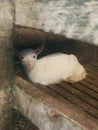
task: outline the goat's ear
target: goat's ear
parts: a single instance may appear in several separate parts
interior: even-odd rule
[[[43,50],[45,46],[45,44],[42,45],[35,50],[37,55],[39,55]]]
[[[20,57],[20,52],[16,49],[14,49],[14,54],[18,57]]]

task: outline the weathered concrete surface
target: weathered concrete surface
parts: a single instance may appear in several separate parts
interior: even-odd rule
[[[11,1],[12,0],[0,0],[0,130],[12,130],[12,111],[11,113],[12,107],[12,100],[11,93],[12,77],[12,43],[11,45],[12,39],[11,41],[12,36],[13,20],[13,5]]]
[[[62,35],[66,36],[68,38],[78,39],[84,41],[92,43],[98,45],[98,1],[96,0],[89,0],[91,1],[85,0],[62,0],[17,0],[15,1],[16,9],[16,19],[15,24],[38,29],[41,29],[47,32],[51,32]]]
[[[14,107],[19,111],[26,117],[31,121],[41,130],[86,130],[84,129],[83,129],[75,123],[71,121],[68,117],[65,117],[61,114],[55,116],[54,114],[52,118],[52,112],[51,114],[52,108],[39,101],[35,98],[31,97],[33,96],[28,94],[22,89],[19,88],[21,87],[15,86],[14,89],[14,96],[15,102],[14,100],[15,105]]]
[[[13,14],[14,8],[12,7],[13,3],[12,4],[11,0],[6,0],[2,1],[4,0],[0,0],[0,37],[4,36],[8,36],[11,35],[12,31],[13,18]]]
[[[12,111],[11,98],[8,89],[8,85],[6,86],[7,88],[6,90],[8,91],[2,90],[4,89],[0,90],[0,130],[12,130],[12,113],[11,109]],[[2,86],[2,87],[6,87],[4,86]],[[1,87],[1,84],[0,85]]]
[[[60,100],[60,95],[58,95],[58,96],[53,93],[49,93],[49,89],[44,91],[43,86],[40,86],[40,88],[37,84],[36,87],[34,84],[32,85],[26,81],[19,77],[16,77],[15,79],[14,92],[13,90],[14,100],[14,108],[21,112],[21,113],[35,124],[41,130],[97,130],[98,126],[97,120],[94,119],[89,116],[80,109],[72,104],[70,104],[67,100],[64,102],[63,103],[63,99]]]

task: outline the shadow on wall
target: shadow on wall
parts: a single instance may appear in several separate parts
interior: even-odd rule
[[[74,54],[78,57],[79,61],[83,64],[87,64],[94,61],[98,60],[98,55],[97,50],[98,52],[98,47],[93,45],[89,43],[84,42],[75,40],[73,39],[67,39],[66,37],[58,35],[55,35],[51,33],[47,33],[40,30],[37,30],[25,27],[16,26],[14,32],[14,44],[15,48],[19,49],[20,50],[27,48],[37,48],[40,44],[44,44],[45,42],[45,47],[43,53],[41,53],[39,57],[45,56],[45,55],[53,53],[60,52],[68,54]]]

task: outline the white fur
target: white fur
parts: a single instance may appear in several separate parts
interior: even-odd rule
[[[26,54],[28,55],[25,55],[23,60],[22,61],[24,65],[28,68],[26,72],[27,72],[27,74],[32,82],[39,83],[45,85],[57,83],[61,81],[62,80],[67,81],[72,83],[75,82],[79,81],[85,78],[86,76],[86,72],[83,66],[79,63],[77,58],[75,57],[77,56],[64,54],[62,53],[58,53],[46,56],[42,58],[38,59],[34,58],[33,60],[33,56],[37,54],[33,52],[32,51],[32,55],[28,53]],[[29,61],[29,67],[26,66],[26,62],[27,64]]]

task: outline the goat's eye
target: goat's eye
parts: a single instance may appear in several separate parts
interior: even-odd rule
[[[21,59],[23,59],[22,55],[20,58]]]
[[[34,58],[36,58],[35,54],[33,57]]]

